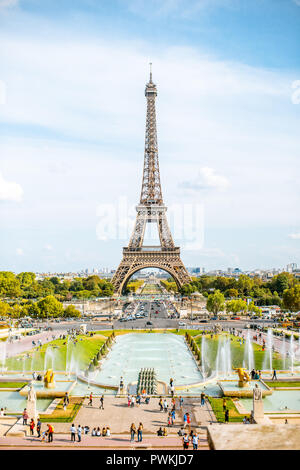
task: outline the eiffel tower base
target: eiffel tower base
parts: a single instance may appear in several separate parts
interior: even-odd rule
[[[145,268],[159,268],[169,273],[174,279],[179,289],[185,284],[190,282],[190,278],[180,257],[180,248],[176,247],[165,249],[145,248],[130,249],[126,247],[127,248],[123,248],[123,258],[112,280],[113,285],[116,293],[121,294],[131,276],[138,271]]]

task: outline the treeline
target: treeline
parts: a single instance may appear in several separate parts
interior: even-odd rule
[[[287,308],[300,308],[300,298],[298,292],[300,288],[299,278],[297,279],[290,273],[284,272],[274,276],[270,281],[263,281],[259,276],[251,278],[246,275],[241,275],[237,278],[217,276],[217,277],[205,275],[192,279],[191,283],[184,285],[181,290],[181,295],[188,295],[198,291],[207,297],[213,292],[217,290],[221,292],[226,299],[243,298],[250,298],[255,299],[255,304],[259,306],[264,305],[280,305],[284,304]]]
[[[76,278],[73,280],[61,280],[57,277],[51,277],[36,281],[35,273],[29,272],[23,272],[16,275],[12,272],[6,271],[0,271],[0,298],[5,299],[39,299],[51,295],[58,300],[62,301],[74,299],[90,299],[98,297],[108,297],[113,295],[114,290],[112,284],[108,280],[100,279],[98,275],[93,275],[86,278]]]
[[[53,296],[50,295],[36,302],[30,300],[24,299],[18,302],[11,303],[0,301],[0,317],[4,318],[8,317],[9,318],[19,319],[23,317],[42,318],[49,318],[47,319],[62,317],[80,317],[81,313],[74,305],[70,305],[64,308],[62,303]]]

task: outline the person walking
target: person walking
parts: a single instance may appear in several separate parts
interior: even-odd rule
[[[33,436],[34,434],[35,423],[33,417],[30,422],[30,435]]]
[[[70,430],[71,434],[71,442],[75,442],[76,438],[75,440],[76,432],[76,428],[74,424],[74,422],[71,426]]]
[[[99,409],[100,409],[104,410],[104,395],[102,395],[100,399],[100,404]]]
[[[78,442],[81,442],[82,430],[82,428],[80,424],[79,424],[77,428],[77,432]]]
[[[132,395],[131,400],[131,407],[134,407],[135,401],[135,397],[136,396]]]
[[[163,411],[163,404],[161,396],[159,401],[160,411]]]
[[[190,432],[191,422],[191,421],[189,413],[185,413],[187,414],[187,425]]]
[[[183,417],[183,429],[184,427],[184,430],[187,425],[187,413],[185,413]]]
[[[136,432],[136,428],[134,424],[135,423],[132,423],[130,429],[130,434],[131,436],[130,441],[134,441],[135,434]]]
[[[23,418],[23,425],[27,425],[28,416],[27,409],[25,408],[22,414]]]
[[[36,429],[37,431],[37,437],[40,438],[41,436],[41,423],[40,418],[38,418],[37,423]]]
[[[204,406],[205,402],[205,395],[203,391],[201,394],[201,406]]]
[[[227,403],[225,398],[223,398],[223,410],[224,414],[227,408]]]
[[[229,423],[229,411],[227,408],[225,411],[225,423]]]
[[[273,373],[272,380],[277,380],[276,370],[274,368]]]
[[[164,399],[163,406],[164,412],[167,412],[168,409],[168,405],[166,399]]]
[[[142,442],[142,435],[143,429],[143,425],[140,421],[139,426],[137,431],[138,441],[138,442]]]
[[[186,432],[183,437],[183,448],[184,450],[188,450],[189,444],[189,437]]]
[[[88,406],[92,406],[92,402],[93,396],[91,391],[89,398]]]
[[[183,401],[184,401],[182,397],[180,395],[179,400],[179,404],[181,410],[183,405]]]
[[[198,442],[199,438],[196,432],[195,431],[195,435],[194,433],[192,437],[193,450],[197,450],[198,448]]]
[[[54,429],[52,425],[47,424],[48,428],[47,432],[48,436],[48,442],[53,442],[53,439]]]

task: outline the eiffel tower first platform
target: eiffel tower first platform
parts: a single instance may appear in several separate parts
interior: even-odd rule
[[[156,86],[152,81],[152,72],[150,63],[150,80],[146,85],[145,94],[147,101],[147,110],[143,178],[141,191],[140,204],[136,207],[137,215],[133,232],[128,247],[123,247],[123,258],[112,280],[115,291],[120,294],[130,278],[134,273],[144,268],[158,268],[167,271],[174,279],[179,288],[184,284],[190,282],[191,279],[180,257],[180,248],[174,246],[174,244],[166,216],[166,212],[167,208],[163,202],[160,179],[157,138],[155,100],[158,92]],[[156,246],[143,246],[146,223],[156,223],[159,235],[160,245]]]

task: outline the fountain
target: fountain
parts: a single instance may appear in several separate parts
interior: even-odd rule
[[[6,354],[6,340],[5,342],[1,341],[0,344],[0,371],[4,372],[5,368]]]
[[[206,376],[206,367],[207,359],[206,361],[208,351],[208,347],[206,339],[204,335],[202,336],[201,345],[201,372],[203,377],[205,378]]]
[[[255,368],[254,359],[254,355],[252,343],[250,335],[250,331],[248,329],[247,333],[246,342],[244,353],[244,363],[246,368],[250,371]]]
[[[290,339],[290,345],[289,354],[291,361],[291,369],[292,375],[294,372],[294,347],[293,334],[291,334]]]
[[[263,369],[266,370],[273,370],[273,365],[272,361],[273,357],[273,334],[272,329],[268,329],[267,335],[266,350],[263,365]]]
[[[286,367],[286,344],[285,335],[283,335],[283,336],[280,352],[281,355],[283,360],[283,369],[287,368]]]
[[[216,372],[217,376],[221,375],[226,376],[230,375],[232,371],[231,356],[230,339],[229,337],[225,338],[221,335],[219,338],[218,344],[218,348],[216,362]]]

